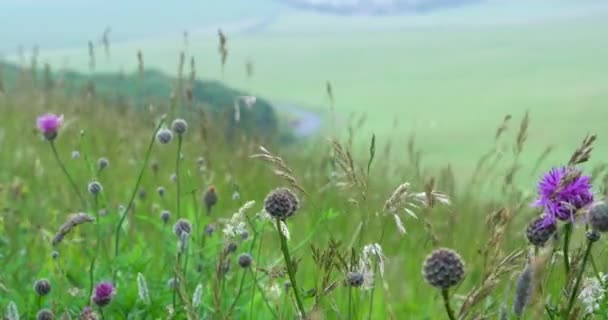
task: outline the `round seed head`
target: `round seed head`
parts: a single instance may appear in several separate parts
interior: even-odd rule
[[[175,183],[176,183],[178,179],[178,178],[177,174],[173,173],[172,175],[171,173],[170,180]]]
[[[608,204],[603,201],[598,201],[591,206],[589,210],[589,222],[592,228],[597,231],[603,233],[608,231]]]
[[[594,230],[588,230],[586,233],[586,237],[589,242],[595,242],[599,240],[600,238],[600,234],[598,231]]]
[[[215,231],[216,228],[215,224],[207,224],[204,229],[204,231],[205,235],[210,236],[212,236]]]
[[[184,119],[178,118],[179,119],[175,119],[172,123],[172,129],[176,134],[181,135],[185,133],[187,131],[188,127],[187,123]]]
[[[48,309],[43,309],[37,312],[36,319],[39,320],[52,320],[54,319],[54,315],[52,311]]]
[[[74,150],[73,152],[72,150],[71,157],[71,158],[75,160],[80,158],[80,152],[76,150]]]
[[[156,174],[159,170],[160,164],[158,160],[153,160],[151,163],[151,167],[152,171]]]
[[[554,223],[547,224],[542,216],[534,220],[527,226],[526,231],[526,236],[529,242],[535,246],[542,247],[556,231],[557,227]]]
[[[165,193],[165,188],[161,186],[160,186],[157,188],[157,192],[160,197],[164,197]]]
[[[203,200],[208,212],[216,205],[218,201],[218,197],[214,186],[210,186],[207,190],[204,195]]]
[[[252,263],[252,259],[251,255],[247,253],[244,253],[239,256],[238,263],[242,268],[248,268],[250,267]]]
[[[426,258],[423,267],[423,276],[426,282],[439,289],[445,290],[459,283],[464,277],[464,264],[460,256],[455,251],[448,249],[442,248],[434,251]]]
[[[96,196],[103,191],[103,188],[101,184],[97,181],[91,181],[88,185],[88,192],[94,196]]]
[[[59,256],[59,252],[57,251],[53,251],[52,254],[52,258],[56,260],[56,258],[57,260]]]
[[[296,195],[290,190],[286,188],[279,188],[274,190],[266,197],[264,205],[266,212],[275,219],[279,219],[283,220],[293,215],[298,208],[299,204],[299,201]]]
[[[349,272],[347,275],[346,279],[349,286],[354,287],[359,287],[363,284],[364,280],[364,277],[362,273],[358,272]]]
[[[224,249],[224,250],[227,254],[234,253],[237,249],[238,247],[236,243],[234,242],[229,242]]]
[[[161,129],[157,132],[156,137],[157,141],[162,144],[167,144],[171,142],[173,137],[173,135],[171,131],[165,128]]]
[[[40,296],[44,296],[48,295],[51,291],[51,286],[50,282],[46,279],[40,279],[35,282],[34,287],[34,291]]]
[[[247,240],[249,237],[249,233],[247,231],[243,231],[240,235],[242,240]]]
[[[147,197],[147,191],[146,193],[145,189],[140,189],[138,192],[139,199],[142,201]]]
[[[163,210],[161,213],[160,217],[164,224],[168,223],[169,220],[171,215],[169,211],[167,210]]]
[[[184,219],[179,219],[175,224],[173,228],[173,230],[176,235],[180,240],[181,238],[183,233],[187,233],[190,234],[192,230],[192,228],[190,222]]]
[[[205,165],[205,158],[201,156],[199,156],[196,161],[199,166],[201,166]]]
[[[101,157],[103,158],[98,159],[98,168],[100,171],[106,169],[109,165],[109,160],[107,158]]]

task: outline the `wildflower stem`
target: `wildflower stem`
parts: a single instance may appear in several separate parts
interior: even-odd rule
[[[352,309],[352,286],[349,286],[348,295],[348,315],[347,319],[352,319],[352,313],[351,315]]]
[[[592,241],[588,241],[587,246],[580,269],[578,270],[578,274],[573,288],[570,297],[567,308],[563,315],[564,319],[569,319],[569,315],[574,303],[582,278],[583,274],[591,252],[592,246],[594,242]]]
[[[255,272],[251,271],[253,274],[253,281],[255,285],[253,287],[252,296],[250,306],[250,318],[248,319],[252,319],[253,313],[254,301],[256,288],[259,288],[257,276],[257,267]],[[257,264],[258,263],[260,262],[261,248],[262,248],[263,239],[260,235],[260,240],[259,242],[255,260]],[[262,230],[261,228],[260,234],[263,234],[264,229],[265,225],[262,225]],[[260,291],[264,300],[265,300],[266,304],[268,304],[262,291]],[[248,221],[250,220],[248,216]]]
[[[456,320],[454,313],[451,307],[449,297],[448,290],[446,289],[441,291],[445,309],[446,309],[446,311],[450,320]]]
[[[144,159],[144,161],[140,169],[137,180],[133,189],[129,202],[125,211],[122,215],[116,228],[115,237],[115,260],[119,255],[119,243],[121,231],[121,228],[127,215],[130,211],[138,192],[143,176],[146,167],[156,138],[156,134],[164,123],[165,119],[163,117],[156,128],[148,146]],[[114,273],[114,281],[116,278],[116,273]]]
[[[568,278],[570,272],[569,257],[569,248],[570,236],[572,229],[572,225],[571,223],[567,223],[564,227],[564,238],[563,253],[564,263],[566,278]]]
[[[101,224],[100,216],[98,208],[98,199],[96,194],[93,198],[93,210],[96,217],[97,239],[97,248],[92,259],[90,266],[89,272],[90,284],[89,297],[91,297],[93,293],[94,283],[94,272],[97,255],[99,255],[102,237],[101,236],[101,229],[100,222]]]
[[[177,219],[181,218],[181,183],[180,170],[181,154],[183,138],[181,134],[178,134],[178,145],[176,159],[176,175],[177,179],[176,184],[177,195],[176,202],[176,209]]]
[[[274,310],[270,304],[269,304],[268,300],[265,295],[263,289],[255,278],[258,275],[252,271],[251,267],[249,270],[251,271],[254,278],[254,282],[255,286],[262,296],[262,298],[264,301],[266,306],[271,313],[273,317],[273,319],[277,319],[278,318]],[[252,316],[252,312],[250,312],[250,317]],[[252,298],[252,304],[251,304],[253,307],[253,300]]]
[[[280,239],[281,247],[289,277],[296,301],[300,314],[301,318],[306,319],[304,306],[300,297],[299,288],[297,285],[293,263],[290,255],[285,236],[281,230],[281,220],[276,219],[276,228]]]
[[[376,285],[373,285],[371,289],[370,296],[368,319],[371,320],[371,319],[373,312],[373,306],[375,289]],[[385,218],[382,226],[381,233],[378,243],[382,243],[384,237],[387,224],[390,219]],[[376,257],[376,262],[374,266],[374,275],[376,274],[378,267],[378,260],[377,262],[378,257]]]
[[[590,254],[589,258],[594,274],[594,275],[602,286],[604,285],[604,282],[601,276],[598,268],[594,258],[593,254]]]
[[[240,283],[239,288],[237,292],[236,296],[233,301],[228,310],[227,317],[229,319],[232,312],[236,306],[237,303],[242,294],[244,286],[246,275],[247,273],[245,268],[243,271],[243,272]]]
[[[63,172],[64,174],[67,178],[76,195],[79,199],[84,209],[86,206],[86,202],[83,197],[77,185],[67,170],[67,169],[61,160],[57,151],[54,141],[51,140],[50,143],[51,148],[58,165]]]

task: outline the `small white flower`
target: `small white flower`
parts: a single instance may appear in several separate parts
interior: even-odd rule
[[[231,238],[240,237],[243,233],[247,231],[247,224],[245,221],[245,213],[248,209],[252,208],[256,201],[248,201],[236,212],[232,216],[229,220],[225,222],[224,227],[222,231],[227,238]]]
[[[585,307],[585,311],[587,314],[591,314],[600,309],[600,305],[599,302],[603,301],[605,297],[606,290],[597,278],[594,277],[585,279],[583,288],[580,293],[578,297],[581,301]],[[605,284],[608,279],[608,275],[600,273],[600,277]]]

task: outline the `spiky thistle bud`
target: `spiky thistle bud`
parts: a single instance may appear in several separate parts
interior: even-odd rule
[[[141,201],[145,200],[147,196],[147,191],[146,193],[145,189],[140,189],[138,192],[138,196]]]
[[[163,210],[161,213],[160,217],[164,224],[168,223],[169,220],[171,215],[169,211],[167,210]]]
[[[234,242],[229,242],[224,249],[224,251],[226,254],[230,254],[235,252],[236,251],[238,247],[236,243]]]
[[[98,164],[98,170],[101,171],[109,167],[109,160],[107,158],[101,157],[103,158],[98,159],[97,166]]]
[[[265,200],[264,206],[267,213],[273,218],[283,220],[293,215],[298,208],[299,204],[299,201],[296,195],[290,190],[286,188],[277,188],[269,193]]]
[[[547,223],[543,217],[539,217],[534,220],[527,226],[526,231],[526,236],[529,242],[535,246],[540,247],[544,246],[544,245],[557,230],[555,223]]]
[[[47,279],[40,279],[35,282],[34,286],[34,290],[38,296],[44,296],[48,295],[51,291],[52,287],[50,283]]]
[[[116,290],[113,284],[109,282],[101,282],[95,287],[92,298],[92,302],[96,304],[99,307],[103,307],[109,304],[116,293]]]
[[[212,208],[216,205],[218,201],[218,197],[214,186],[210,186],[206,191],[203,198],[203,201],[206,207],[208,215],[211,212]]]
[[[247,253],[244,253],[239,256],[238,263],[242,268],[247,268],[251,267],[252,263],[252,259],[251,255]]]
[[[41,309],[43,310],[39,310],[36,316],[36,319],[39,320],[52,320],[54,319],[54,315],[52,311],[48,309]]]
[[[599,201],[594,203],[589,210],[589,222],[592,228],[597,231],[603,233],[608,231],[608,204],[603,201]]]
[[[183,135],[186,132],[188,128],[188,124],[187,123],[184,119],[178,118],[179,119],[175,119],[172,123],[172,128],[173,132],[179,135]]]
[[[461,282],[464,277],[465,269],[462,259],[458,253],[450,249],[441,248],[432,252],[426,259],[423,266],[423,276],[426,282],[439,289],[446,290],[455,285]]]
[[[160,186],[157,188],[157,192],[158,194],[161,198],[164,197],[166,191],[164,187]]]
[[[600,238],[600,234],[598,231],[594,230],[588,230],[586,233],[586,237],[589,242],[595,242],[599,240]]]
[[[176,235],[180,240],[181,238],[183,233],[187,233],[190,234],[192,230],[192,229],[191,225],[189,221],[185,219],[179,219],[175,224],[173,228],[173,230]]]
[[[215,231],[216,227],[215,224],[214,224],[210,223],[212,224],[207,224],[204,229],[204,232],[206,236],[212,236]]]
[[[91,195],[96,196],[103,191],[103,188],[101,184],[97,181],[91,181],[88,185],[87,190],[88,188],[88,191]]]
[[[161,144],[167,144],[171,142],[173,137],[173,135],[171,131],[165,128],[161,129],[157,132],[156,137],[157,141]]]
[[[348,272],[347,276],[346,277],[347,284],[352,287],[359,287],[363,285],[364,281],[364,276],[362,273],[358,272]]]

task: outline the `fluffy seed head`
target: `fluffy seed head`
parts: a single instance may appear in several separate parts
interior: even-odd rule
[[[526,229],[526,236],[529,242],[533,245],[538,247],[542,247],[557,230],[556,223],[546,223],[545,218],[543,217],[539,217],[534,220],[530,223]]]
[[[112,283],[108,282],[101,282],[95,287],[92,298],[93,303],[99,307],[103,307],[109,304],[116,293],[115,287]]]
[[[51,291],[51,286],[50,282],[46,279],[40,279],[35,282],[34,287],[34,291],[40,296],[44,296],[48,295]]]
[[[48,309],[41,309],[43,310],[39,310],[36,316],[36,319],[39,320],[52,320],[54,319],[54,315],[52,311]]]
[[[171,131],[165,128],[162,128],[157,132],[156,137],[157,141],[162,144],[167,144],[171,142],[173,137],[173,135]]]
[[[608,231],[608,204],[603,201],[599,201],[594,203],[589,210],[589,222],[592,228],[597,231],[603,233]]]
[[[352,287],[360,287],[364,282],[364,276],[362,273],[358,272],[350,272],[347,274],[346,281],[347,279],[347,284]]]
[[[266,211],[272,218],[283,220],[293,215],[298,208],[299,204],[299,201],[297,197],[290,189],[284,188],[279,188],[274,190],[266,197],[264,205]]]
[[[109,160],[107,158],[103,157],[99,159],[98,160],[97,164],[98,166],[98,170],[101,170],[99,171],[106,169],[108,166],[109,168]]]
[[[172,129],[176,134],[181,135],[185,133],[187,131],[188,127],[187,123],[184,119],[178,118],[179,119],[175,119],[172,123]]]
[[[244,253],[239,256],[238,263],[242,268],[248,268],[250,267],[252,263],[252,259],[251,255],[247,253]]]
[[[103,188],[101,184],[97,181],[90,181],[87,188],[88,190],[88,192],[94,196],[96,196],[103,191]]]
[[[426,258],[423,267],[423,277],[430,285],[439,289],[446,290],[462,281],[465,271],[464,264],[460,256],[454,251],[450,249],[442,248],[434,251]]]
[[[191,225],[189,221],[185,219],[179,219],[175,224],[173,228],[173,230],[176,235],[180,240],[181,238],[183,233],[187,233],[190,234],[192,230],[192,229]]]

